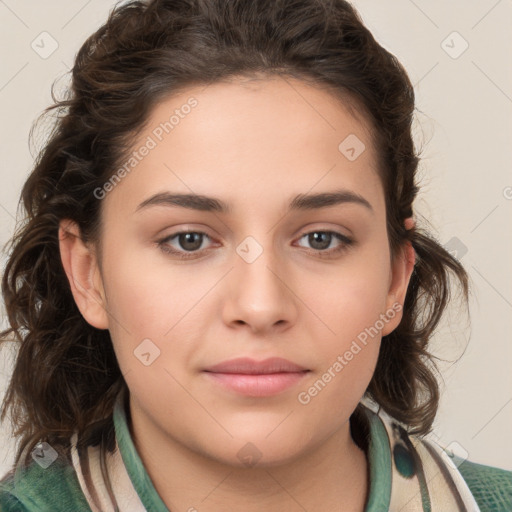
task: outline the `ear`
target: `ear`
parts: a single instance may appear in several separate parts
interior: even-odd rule
[[[392,270],[389,289],[386,302],[386,311],[392,311],[396,314],[392,317],[388,315],[389,320],[385,325],[382,331],[383,336],[390,334],[401,322],[403,315],[403,307],[408,287],[415,263],[415,252],[411,242],[407,241],[402,247],[395,259],[392,265]],[[414,225],[414,221],[411,216],[404,223],[407,230],[411,229]]]
[[[64,219],[59,222],[59,244],[61,259],[76,304],[85,320],[91,325],[99,329],[107,329],[109,324],[103,283],[95,252],[84,243],[81,237],[80,229],[76,223],[68,219]]]

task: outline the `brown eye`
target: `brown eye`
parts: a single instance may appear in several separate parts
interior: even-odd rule
[[[318,250],[323,250],[328,249],[330,245],[333,238],[332,233],[326,232],[312,232],[307,235],[308,239],[308,243],[311,244],[313,249]]]
[[[345,250],[354,244],[353,240],[340,233],[333,231],[322,231],[318,230],[310,232],[301,235],[300,240],[306,239],[312,250],[312,252],[322,257],[329,257]],[[329,248],[334,241],[339,243],[334,247]]]
[[[177,241],[180,247],[188,251],[193,251],[197,250],[201,247],[202,243],[202,234],[193,232],[188,232],[184,233],[177,234]]]
[[[206,233],[191,231],[181,231],[173,234],[159,241],[158,244],[161,250],[169,254],[175,255],[181,258],[195,257],[196,253],[200,253],[201,246],[203,245],[204,237],[210,238]]]

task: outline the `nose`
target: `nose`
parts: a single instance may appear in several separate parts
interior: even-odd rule
[[[226,287],[224,291],[222,315],[224,322],[232,327],[249,329],[253,334],[269,335],[277,331],[281,332],[295,323],[298,311],[298,298],[294,293],[294,279],[290,268],[286,266],[285,262],[275,254],[269,244],[265,248],[252,237],[248,237],[238,246],[233,259],[234,267],[227,277]]]

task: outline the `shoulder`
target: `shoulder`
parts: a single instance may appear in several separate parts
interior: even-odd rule
[[[482,512],[501,511],[512,511],[512,471],[505,470],[500,468],[480,464],[459,458],[454,456],[454,463],[458,465],[458,469],[472,493]]]
[[[33,459],[27,466],[18,465],[0,479],[0,512],[6,512],[52,512],[86,511],[90,512],[90,508],[81,489],[75,470],[70,461],[60,456],[50,464],[40,464]]]
[[[443,447],[431,438],[409,433],[403,425],[390,416],[380,408],[366,411],[373,429],[372,440],[379,442],[380,448],[373,448],[374,452],[382,451],[382,465],[391,475],[390,479],[392,488],[390,500],[391,508],[399,510],[421,495],[421,503],[418,502],[417,510],[430,510],[433,504],[442,505],[440,510],[463,510],[483,512],[512,512],[512,471],[476,463],[454,454],[450,447]]]

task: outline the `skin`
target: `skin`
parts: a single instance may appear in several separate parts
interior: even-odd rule
[[[295,79],[269,78],[255,82],[240,79],[191,89],[160,102],[134,149],[192,95],[199,104],[102,200],[102,258],[99,262],[94,245],[84,245],[75,224],[63,219],[59,232],[62,261],[76,302],[86,321],[100,329],[109,329],[119,363],[130,391],[131,431],[137,450],[160,496],[171,510],[224,511],[363,510],[368,490],[366,456],[350,437],[349,419],[371,379],[376,364],[381,338],[396,328],[402,317],[401,311],[305,406],[298,401],[298,394],[312,386],[362,332],[395,304],[403,305],[414,262],[414,252],[409,243],[393,262],[388,247],[384,194],[368,124],[362,115],[355,117],[328,91]],[[285,358],[311,370],[297,385],[271,397],[247,397],[218,386],[201,371],[208,366],[243,355],[260,361],[273,356]],[[200,211],[162,204],[137,211],[137,206],[154,194],[166,191],[214,196],[230,204],[230,213]],[[287,211],[289,201],[298,194],[328,192],[344,188],[367,199],[372,209],[353,202],[304,211]],[[158,241],[185,230],[205,233],[198,253],[186,261],[164,252]],[[349,161],[337,147],[350,134],[355,134],[367,147],[354,161]],[[147,367],[133,354],[141,342],[149,337],[161,354]],[[263,252],[249,264],[236,250],[248,235],[255,239]],[[333,231],[354,239],[354,245],[345,246],[333,236],[323,246],[303,233]],[[249,442],[261,457],[253,467],[247,467],[237,454]],[[187,252],[177,236],[164,242],[179,252]],[[319,256],[330,249],[331,257]]]

